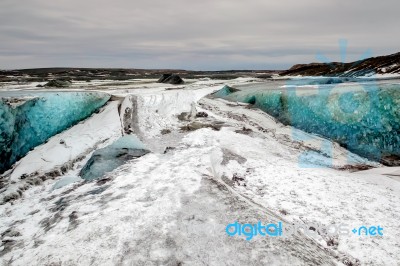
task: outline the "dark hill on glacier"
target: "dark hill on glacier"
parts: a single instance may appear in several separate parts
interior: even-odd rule
[[[390,55],[375,57],[348,63],[335,62],[327,63],[296,64],[287,71],[283,71],[280,75],[285,76],[294,76],[298,75],[305,76],[335,76],[356,77],[377,74],[400,74],[400,53]]]

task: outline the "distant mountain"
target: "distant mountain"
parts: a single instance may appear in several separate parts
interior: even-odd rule
[[[400,53],[389,55],[370,58],[349,63],[334,62],[328,63],[297,64],[290,68],[289,70],[281,72],[280,75],[285,76],[294,76],[298,75],[305,76],[343,76],[350,77],[369,76],[375,74],[400,74]]]
[[[99,80],[118,80],[141,79],[158,79],[162,74],[169,73],[178,75],[183,79],[209,78],[214,79],[232,79],[245,76],[247,77],[266,78],[270,78],[272,75],[280,73],[280,71],[272,70],[235,70],[213,71],[196,71],[172,69],[134,69],[112,68],[38,68],[34,69],[0,70],[0,82],[9,82],[13,81],[24,82],[42,82],[54,80],[70,80],[89,81],[94,79]]]

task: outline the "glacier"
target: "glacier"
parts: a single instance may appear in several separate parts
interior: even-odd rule
[[[324,144],[326,139],[283,124],[261,110],[250,105],[228,101],[217,97],[203,97],[220,89],[226,84],[243,92],[229,90],[227,94],[249,94],[248,101],[257,105],[260,99],[254,92],[255,85],[265,94],[265,87],[275,88],[274,94],[279,95],[279,89],[287,98],[290,90],[281,90],[282,81],[242,80],[189,82],[177,90],[166,85],[143,83],[143,88],[131,89],[124,85],[103,89],[113,97],[99,112],[70,128],[54,136],[21,159],[12,170],[8,187],[23,186],[12,200],[1,202],[1,196],[11,191],[0,192],[0,259],[13,265],[42,264],[130,264],[174,265],[187,264],[246,265],[254,263],[269,265],[279,264],[288,265],[394,265],[400,260],[399,243],[400,184],[394,175],[400,171],[398,167],[384,167],[352,153],[334,142],[332,154],[325,153]],[[332,235],[320,229],[312,236],[305,236],[301,229],[293,238],[257,238],[244,242],[242,238],[232,238],[226,235],[224,226],[238,220],[245,222],[260,221],[305,224],[314,223],[329,225],[341,222],[351,225],[382,225],[385,229],[385,238],[357,237],[351,235]],[[103,149],[127,133],[139,136],[144,146],[133,143],[134,148],[148,148],[152,153],[130,161],[106,174],[106,178],[89,182],[79,176],[79,172],[95,150]],[[193,108],[208,113],[208,118],[192,116],[194,122],[204,122],[212,118],[225,124],[219,131],[208,128],[182,132],[182,127],[193,121],[177,119],[182,112],[188,112]],[[359,105],[346,104],[351,95],[336,99],[337,95],[332,87],[330,105],[325,108],[337,108],[345,114],[363,110]],[[307,169],[299,166],[299,159],[308,149],[319,154],[305,158],[314,164],[323,157],[334,164],[332,169]],[[345,168],[350,153],[360,165],[374,166],[379,168],[352,173]],[[28,186],[31,177],[21,179],[22,175],[38,173],[36,178],[47,177],[42,182]],[[306,88],[296,91],[302,97],[317,97],[319,92]],[[100,90],[99,81],[84,83],[88,90]],[[105,160],[103,166],[115,160],[115,156],[110,156],[110,161]],[[163,134],[162,129],[169,129],[169,133]],[[358,117],[344,117],[355,121]],[[59,170],[67,164],[67,171]],[[60,173],[53,176],[54,168]]]
[[[385,162],[385,158],[393,156],[400,156],[400,85],[396,84],[357,84],[347,84],[342,86],[332,85],[308,86],[304,82],[299,85],[299,81],[293,81],[279,89],[263,88],[259,86],[244,88],[239,91],[231,93],[225,88],[213,95],[228,100],[251,104],[276,118],[285,125],[290,125],[305,131],[330,138],[351,151],[372,160]]]
[[[77,182],[84,181],[78,176],[66,176],[64,177],[58,181],[53,185],[52,190],[60,189],[61,188]]]
[[[17,161],[23,157],[31,150],[35,147],[45,142],[52,136],[70,127],[80,121],[88,117],[94,112],[104,105],[110,98],[109,94],[94,92],[38,92],[34,93],[3,93],[0,102],[0,150],[2,151],[0,157],[0,174],[8,169]]]
[[[227,85],[226,84],[223,88],[213,93],[213,96],[216,97],[222,97],[220,98],[227,96],[232,93],[239,91],[240,90],[238,90]]]
[[[80,176],[84,179],[89,181],[94,179],[101,178],[105,174],[124,164],[129,160],[140,157],[150,152],[150,151],[146,149],[144,145],[136,136],[132,135],[127,135],[120,138],[110,145],[104,148],[96,150],[91,157],[84,167],[80,170]]]

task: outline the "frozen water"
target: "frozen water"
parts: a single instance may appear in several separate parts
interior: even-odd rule
[[[227,94],[223,88],[218,95],[225,99],[253,104],[262,110],[275,117],[283,123],[291,125],[308,132],[318,134],[333,139],[351,151],[368,158],[378,160],[385,156],[400,155],[400,86],[396,84],[382,84],[378,86],[374,84],[349,84],[337,86],[326,85],[315,88],[299,88],[295,86],[289,86],[285,89],[276,90],[264,89],[243,89],[237,92]]]
[[[55,190],[71,184],[76,182],[83,181],[79,176],[66,176],[56,182],[52,188],[52,190]]]
[[[357,80],[356,78],[346,77],[312,77],[308,78],[304,78],[294,79],[297,85],[315,85],[334,84],[338,84],[348,82],[356,82]]]
[[[86,164],[82,169],[80,173],[81,177],[86,180],[91,180],[102,177],[106,173],[111,171],[127,162],[129,160],[139,157],[143,156],[149,152],[138,138],[133,135],[128,135],[120,138],[112,144],[102,149],[95,151],[92,156]]]
[[[333,169],[304,169],[299,167],[298,160],[304,148],[319,151],[319,139],[301,147],[292,142],[292,127],[284,127],[269,116],[246,106],[206,97],[195,107],[227,125],[218,131],[207,128],[189,132],[180,132],[179,127],[187,122],[177,120],[176,115],[190,110],[191,103],[212,92],[212,88],[192,89],[187,84],[187,89],[162,91],[158,88],[131,90],[138,95],[137,103],[138,123],[133,123],[146,137],[146,143],[169,145],[171,139],[179,136],[179,142],[172,144],[177,148],[167,154],[152,153],[130,162],[108,174],[109,182],[83,182],[74,189],[51,191],[52,184],[50,180],[26,190],[23,197],[0,205],[0,232],[4,232],[0,246],[1,259],[14,265],[90,264],[101,265],[117,264],[130,265],[150,264],[155,265],[201,264],[222,265],[250,265],[256,261],[263,265],[396,265],[400,260],[399,243],[400,183],[385,175],[361,172],[357,174]],[[24,157],[26,170],[33,163],[48,166],[51,158],[60,157],[54,165],[62,165],[66,158],[74,158],[112,136],[107,145],[119,137],[122,131],[118,113],[119,102],[112,101],[99,113],[54,137]],[[249,242],[226,236],[225,226],[231,222],[274,221],[279,218],[286,223],[334,225],[341,222],[351,225],[381,225],[385,227],[384,238],[345,236],[332,236],[321,230],[308,238],[301,232],[288,239],[256,238]],[[335,165],[342,165],[348,153],[339,146],[334,155]],[[20,161],[13,181],[22,182],[19,178],[24,172]],[[158,132],[166,127],[171,133],[162,135]],[[257,105],[258,96],[248,91],[253,97]],[[298,138],[310,135],[300,131]],[[242,89],[239,84],[229,83],[233,87]],[[122,105],[120,109],[121,116],[126,113]],[[232,181],[235,176],[240,178],[240,182]],[[129,93],[124,89],[116,92]]]
[[[0,159],[0,173],[8,169],[11,165],[24,156],[33,148],[43,143],[52,136],[66,129],[75,124],[79,121],[86,118],[101,107],[109,100],[110,96],[104,93],[84,92],[41,92],[27,98],[27,95],[5,95],[0,101],[0,148],[1,152]]]
[[[216,97],[224,97],[228,95],[237,91],[239,90],[233,88],[226,85],[221,89],[212,94]]]
[[[108,147],[110,148],[115,149],[145,149],[145,147],[143,143],[134,135],[127,135],[120,138],[112,144]]]

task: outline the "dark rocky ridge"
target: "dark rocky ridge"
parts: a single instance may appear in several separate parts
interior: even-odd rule
[[[165,83],[178,85],[179,84],[183,84],[184,82],[180,76],[179,75],[171,74],[163,74],[158,81],[158,83]]]
[[[169,72],[173,75],[178,75],[183,79],[205,78],[218,79],[232,79],[242,77],[271,78],[272,75],[277,74],[291,76],[299,75],[308,76],[338,76],[353,77],[362,76],[369,73],[383,74],[388,73],[396,73],[400,74],[400,53],[390,55],[375,57],[349,63],[331,62],[333,63],[320,63],[298,64],[285,71],[273,70],[236,70],[214,71],[195,71],[174,69],[135,69],[113,68],[44,68],[30,69],[8,70],[0,70],[0,82],[9,82],[13,81],[22,82],[42,82],[54,80],[64,80],[89,81],[94,79],[99,80],[119,80],[142,79],[157,79],[162,75]]]
[[[293,76],[297,75],[308,76],[331,76],[352,77],[356,77],[374,74],[400,74],[400,53],[390,55],[375,57],[348,63],[335,62],[327,63],[321,63],[299,64],[295,65],[288,70],[280,73],[283,76]]]
[[[245,76],[261,78],[270,78],[273,74],[277,74],[281,71],[269,70],[238,70],[216,71],[197,71],[183,70],[161,69],[133,69],[111,68],[40,68],[36,69],[2,70],[0,70],[0,82],[47,82],[53,80],[70,80],[79,81],[102,80],[119,80],[142,79],[159,79],[159,77],[166,73],[170,73],[174,75],[178,75],[183,79],[196,79],[201,78],[222,79],[227,80]]]
[[[53,87],[62,88],[70,86],[71,82],[67,80],[51,80],[45,84],[44,87]],[[40,87],[40,85],[37,86]]]

